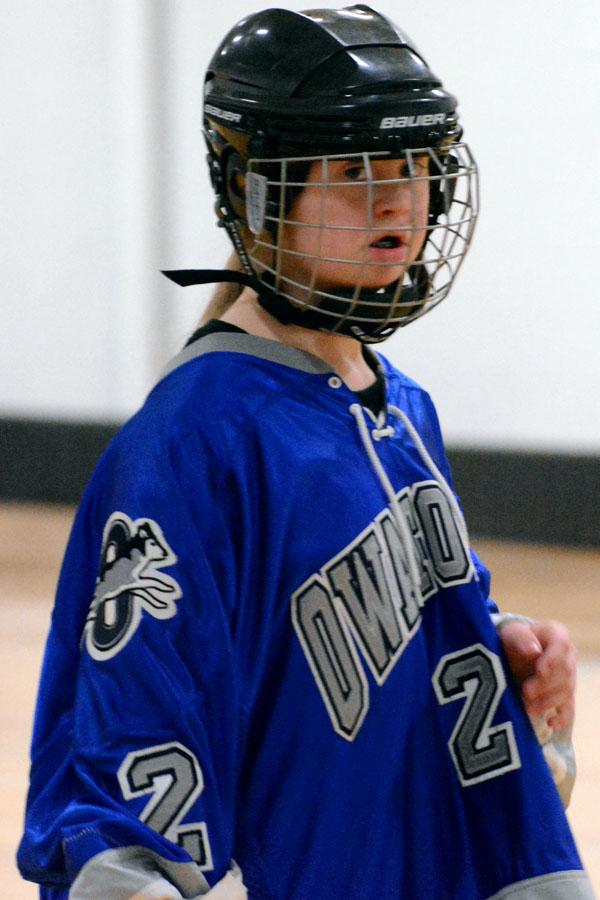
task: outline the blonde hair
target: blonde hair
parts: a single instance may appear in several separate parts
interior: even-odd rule
[[[198,324],[198,328],[204,325],[210,320],[220,318],[230,307],[240,295],[243,289],[243,285],[236,283],[228,283],[224,282],[216,285],[208,304]],[[233,251],[226,262],[225,268],[229,270],[243,272],[243,268],[237,252]]]

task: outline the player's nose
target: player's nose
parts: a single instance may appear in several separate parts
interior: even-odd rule
[[[373,215],[378,218],[388,218],[393,216],[409,214],[414,207],[415,202],[414,193],[408,180],[402,179],[396,179],[384,184],[376,185],[373,195]]]

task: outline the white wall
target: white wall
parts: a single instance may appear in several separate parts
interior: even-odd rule
[[[5,18],[5,48],[0,63],[0,96],[5,136],[0,149],[4,272],[0,414],[108,419],[124,417],[138,405],[163,362],[184,340],[208,291],[203,288],[176,289],[158,275],[159,268],[217,266],[229,251],[224,235],[214,227],[200,130],[202,77],[207,61],[226,29],[261,4],[238,2],[210,6],[197,0],[112,0],[82,4],[76,0],[21,0]],[[600,142],[596,98],[600,82],[598,0],[579,0],[566,11],[563,2],[507,0],[503,5],[467,0],[403,5],[384,0],[377,5],[412,35],[448,88],[459,96],[465,133],[482,167],[482,217],[473,248],[451,296],[436,312],[397,334],[384,348],[393,361],[432,390],[449,442],[462,444],[600,452],[600,303],[595,294],[596,259],[600,254],[595,218],[600,204],[600,188],[596,173]],[[282,2],[287,9],[301,9],[306,3]]]
[[[155,134],[151,72],[152,22],[148,5],[117,0],[83,4],[70,0],[20,0],[2,8],[3,51],[0,57],[0,110],[3,125],[0,147],[2,293],[0,414],[110,419],[127,413],[142,396],[147,387],[153,312],[147,293],[154,278],[156,250],[152,156]]]

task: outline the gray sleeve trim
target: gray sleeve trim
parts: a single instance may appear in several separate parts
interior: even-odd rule
[[[530,879],[508,886],[492,896],[488,900],[540,900],[596,900],[596,896],[586,873],[581,870],[573,870],[554,873]]]
[[[161,374],[159,381],[179,367],[195,358],[214,352],[224,352],[245,354],[281,364],[311,374],[326,374],[332,371],[330,366],[322,360],[311,354],[283,343],[248,334],[225,332],[217,332],[201,337],[185,348],[170,361]]]
[[[514,621],[522,622],[526,624],[532,624],[534,620],[523,615],[510,613],[491,613],[491,619],[497,631],[507,622]]]
[[[131,846],[114,850],[107,850],[90,859],[80,872],[69,892],[69,900],[97,900],[101,897],[105,900],[178,900],[185,898],[192,900],[212,894],[210,886],[196,863],[177,863],[168,860],[142,846]],[[230,871],[225,878],[240,888],[240,897],[245,896],[241,873],[234,862]],[[232,892],[228,895],[233,898],[239,894]],[[226,898],[226,892],[218,895]]]

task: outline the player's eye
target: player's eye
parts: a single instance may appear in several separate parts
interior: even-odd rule
[[[423,177],[429,175],[429,161],[428,157],[417,157],[412,160],[413,171],[415,176],[419,177]]]
[[[365,166],[356,164],[358,165],[349,165],[344,168],[344,176],[348,179],[352,181],[357,181],[366,180],[367,176]]]

